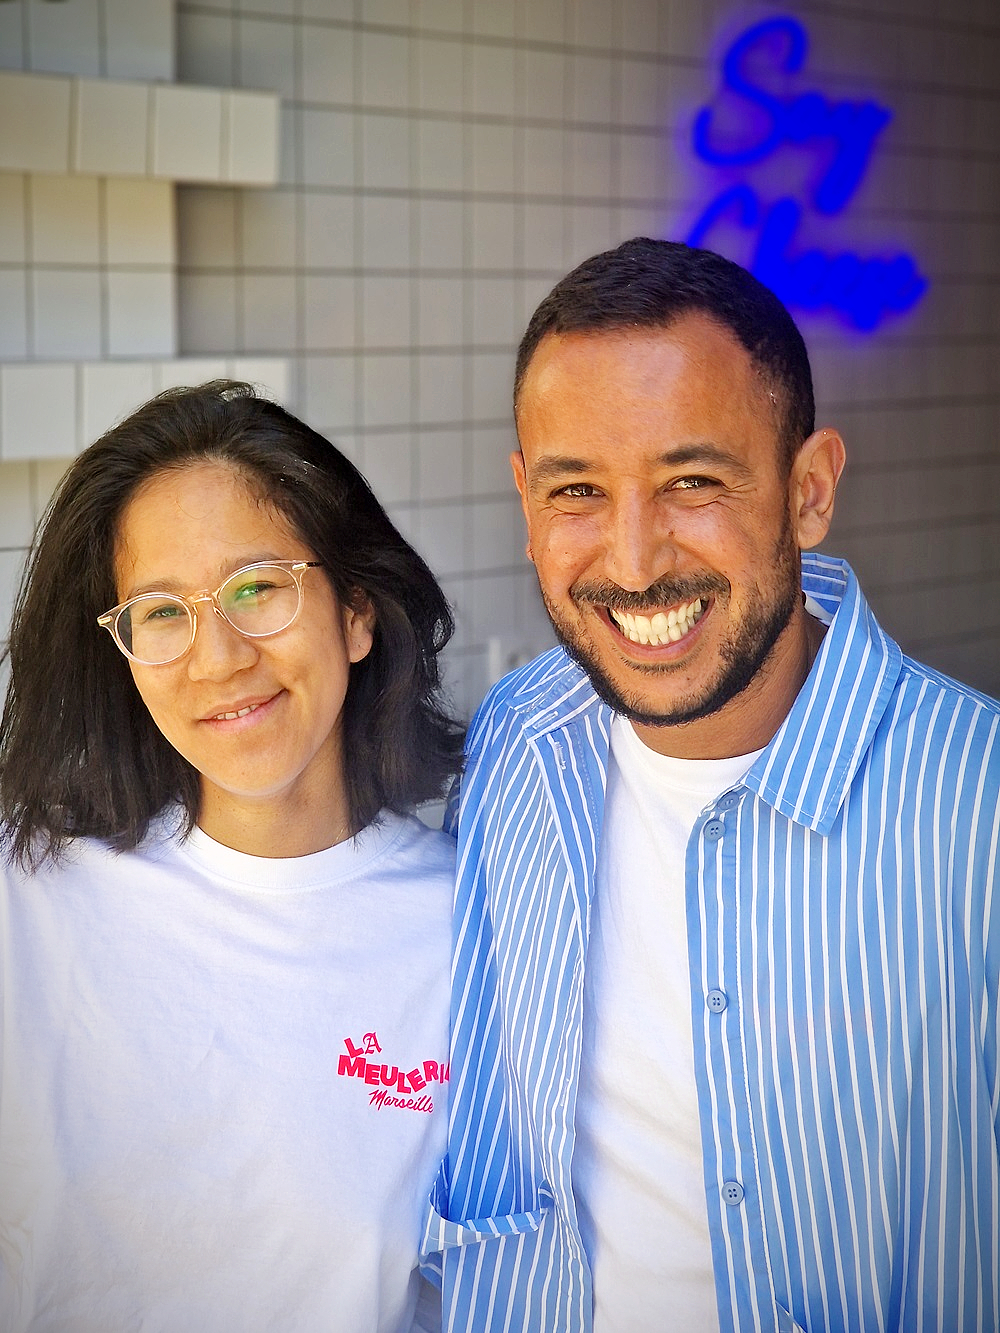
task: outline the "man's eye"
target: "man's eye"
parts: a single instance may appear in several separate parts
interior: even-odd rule
[[[671,483],[670,489],[677,490],[698,490],[713,486],[717,484],[715,479],[702,476],[686,476],[678,479]]]
[[[556,495],[559,497],[565,497],[573,499],[578,498],[590,498],[596,494],[596,489],[593,485],[586,483],[576,483],[560,488]]]

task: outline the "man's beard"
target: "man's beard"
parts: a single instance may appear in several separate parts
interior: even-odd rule
[[[575,626],[568,626],[542,590],[542,597],[557,636],[570,656],[586,671],[598,695],[616,712],[643,726],[669,726],[692,722],[714,714],[748,687],[766,662],[782,632],[787,626],[801,596],[799,555],[788,520],[775,546],[773,596],[768,600],[760,588],[755,603],[720,646],[718,671],[702,688],[663,711],[653,711],[639,689],[627,693],[604,671],[588,638]],[[624,612],[647,614],[673,604],[711,597],[728,599],[732,590],[728,580],[718,575],[661,578],[641,593],[628,592],[612,582],[582,581],[570,588],[570,598],[577,604],[591,604]],[[668,676],[684,667],[649,663],[633,663],[622,669],[652,678]]]

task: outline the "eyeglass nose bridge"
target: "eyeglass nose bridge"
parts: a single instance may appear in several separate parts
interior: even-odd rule
[[[229,619],[222,607],[218,597],[218,593],[206,589],[183,598],[190,606],[196,625],[198,620],[198,608],[197,603],[206,601],[210,602],[214,611],[228,624],[239,633],[237,628]]]

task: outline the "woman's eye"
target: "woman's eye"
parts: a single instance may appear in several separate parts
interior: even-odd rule
[[[145,622],[166,620],[177,617],[185,613],[182,607],[172,603],[167,603],[154,607],[146,612],[143,618]]]
[[[263,596],[274,589],[274,585],[266,580],[260,580],[243,584],[233,591],[233,601],[244,601]]]

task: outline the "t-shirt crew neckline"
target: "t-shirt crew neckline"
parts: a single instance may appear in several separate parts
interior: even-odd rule
[[[391,850],[404,835],[408,819],[391,812],[383,812],[378,821],[368,826],[355,836],[329,848],[298,857],[268,858],[245,853],[219,843],[196,825],[179,847],[179,853],[219,877],[247,890],[274,894],[300,892],[364,874],[375,860]]]
[[[629,762],[639,767],[659,787],[703,797],[706,803],[713,800],[729,787],[740,782],[766,747],[746,754],[718,759],[691,759],[665,755],[652,749],[643,742],[628,719],[617,714],[613,722],[613,745],[624,749],[626,766]]]

